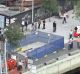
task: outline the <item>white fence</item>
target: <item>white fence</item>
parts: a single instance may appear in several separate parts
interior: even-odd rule
[[[60,60],[56,62],[49,65],[47,65],[41,68],[37,69],[37,72],[35,74],[57,74],[61,74],[67,71],[71,70],[80,66],[80,53],[78,53],[72,56],[68,56],[70,57],[65,58],[62,60]],[[33,74],[35,73],[33,73],[30,71],[26,73],[22,73],[25,74]]]

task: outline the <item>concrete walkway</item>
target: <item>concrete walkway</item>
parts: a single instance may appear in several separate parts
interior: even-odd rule
[[[59,35],[64,36],[65,42],[66,44],[68,42],[69,34],[71,29],[74,29],[75,26],[79,25],[80,22],[78,22],[80,21],[75,18],[72,18],[76,15],[74,15],[72,10],[68,12],[69,18],[67,18],[67,23],[63,24],[62,23],[63,19],[58,18],[54,16],[46,19],[46,29],[42,29],[43,23],[41,21],[41,28],[36,30],[38,31],[47,32],[48,33],[55,34]],[[53,32],[53,22],[56,21],[57,25],[57,29],[56,32]],[[28,29],[31,29],[32,25],[30,25],[29,24]],[[49,20],[50,18],[50,22]]]

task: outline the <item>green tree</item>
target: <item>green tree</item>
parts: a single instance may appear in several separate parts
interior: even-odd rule
[[[50,6],[52,13],[58,13],[58,4],[57,0],[51,0],[51,1],[50,5],[52,6]]]
[[[75,14],[77,18],[80,18],[80,0],[78,0],[75,8]]]
[[[19,46],[19,40],[23,38],[24,35],[23,34],[18,26],[14,27],[9,26],[8,28],[7,26],[7,29],[4,34],[6,35],[7,39],[10,44],[11,45],[15,47]]]
[[[43,0],[43,7],[44,9],[49,11],[53,13],[57,13],[58,11],[58,4],[57,0]]]
[[[43,2],[42,6],[43,4],[43,6],[45,10],[49,9],[50,4],[50,0],[43,0],[42,4]]]

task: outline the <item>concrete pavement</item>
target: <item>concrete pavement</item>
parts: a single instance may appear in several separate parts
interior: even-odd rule
[[[76,15],[73,14],[73,10],[72,10],[68,12],[69,18],[67,18],[67,23],[63,24],[62,23],[63,19],[58,18],[54,16],[46,19],[46,29],[42,29],[43,24],[41,19],[41,28],[36,30],[38,31],[47,32],[48,33],[55,34],[59,35],[64,36],[65,42],[66,43],[67,43],[69,36],[70,31],[72,28],[73,30],[75,26],[79,25],[80,21],[79,23],[79,19],[78,21],[74,16]],[[57,25],[57,29],[56,32],[53,32],[53,22],[56,21]],[[32,25],[29,25],[28,28],[29,29],[31,30],[32,28],[31,29]],[[50,18],[50,22],[49,20]],[[74,18],[73,19],[73,17],[74,17]]]

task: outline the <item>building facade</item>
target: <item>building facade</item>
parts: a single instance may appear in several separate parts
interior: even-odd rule
[[[5,0],[7,6],[13,6],[18,5],[18,6],[22,5],[22,2],[24,7],[28,7],[32,5],[32,1],[30,0]],[[37,5],[41,4],[42,0],[34,0],[34,4]]]

